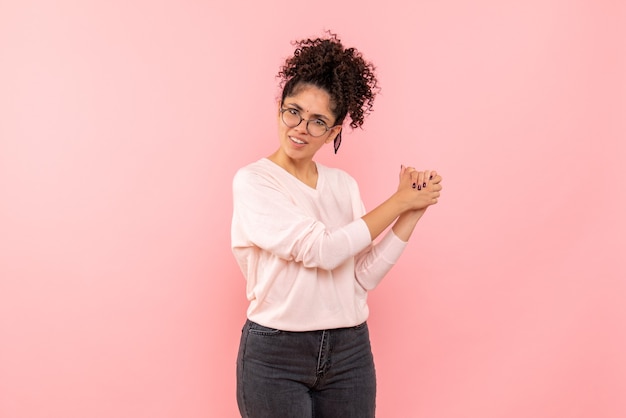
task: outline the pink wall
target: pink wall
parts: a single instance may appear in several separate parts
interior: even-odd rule
[[[438,169],[444,176],[444,196],[422,221],[403,259],[371,297],[371,328],[379,378],[379,417],[487,418],[626,417],[626,318],[625,213],[626,15],[622,1],[533,0],[521,2],[482,1],[286,2],[129,2],[31,1],[0,2],[0,416],[4,418],[235,417],[234,366],[239,333],[245,314],[244,282],[230,253],[231,178],[237,168],[275,150],[275,72],[292,47],[288,41],[331,29],[377,64],[383,91],[364,130],[346,135],[338,156],[324,149],[319,161],[347,169],[359,180],[366,204],[371,208],[394,190],[400,163]]]

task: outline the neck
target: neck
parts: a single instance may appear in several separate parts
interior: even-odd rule
[[[302,160],[295,160],[283,154],[279,150],[266,158],[278,165],[301,181],[307,184],[316,183],[317,179],[317,167],[315,163],[312,159]]]

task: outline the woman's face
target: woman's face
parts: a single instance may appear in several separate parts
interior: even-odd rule
[[[287,96],[279,109],[278,120],[279,127],[280,151],[291,159],[301,161],[311,160],[317,151],[325,144],[333,141],[341,129],[341,126],[335,126],[335,117],[330,107],[330,95],[324,90],[311,85],[296,86],[293,95]],[[323,122],[329,129],[319,136],[312,136],[310,131],[316,134],[314,125],[318,125],[317,128],[320,132],[319,126]],[[290,128],[283,120],[297,119],[298,113],[303,120],[296,126]],[[307,120],[311,121],[307,130]]]

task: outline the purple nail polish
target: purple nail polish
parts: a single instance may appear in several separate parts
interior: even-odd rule
[[[426,182],[424,182],[422,186],[424,189],[426,186]]]
[[[412,185],[412,189],[413,187],[415,189],[417,186],[416,182],[415,184],[414,182]]]
[[[417,185],[417,189],[420,190],[421,190],[422,186],[421,188],[421,185]]]

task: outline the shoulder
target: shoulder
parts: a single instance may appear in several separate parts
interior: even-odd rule
[[[265,159],[261,159],[244,166],[237,170],[234,177],[234,183],[243,182],[258,181],[265,178],[270,178],[273,176],[272,172],[272,168],[270,162]]]
[[[333,184],[344,184],[350,187],[357,187],[357,181],[347,172],[343,170],[338,168],[328,167],[321,164],[317,163],[318,171],[327,179]]]
[[[269,189],[278,190],[282,190],[288,187],[288,179],[285,179],[285,172],[266,158],[262,158],[239,169],[235,174],[233,180],[233,189],[236,191],[256,192]]]

